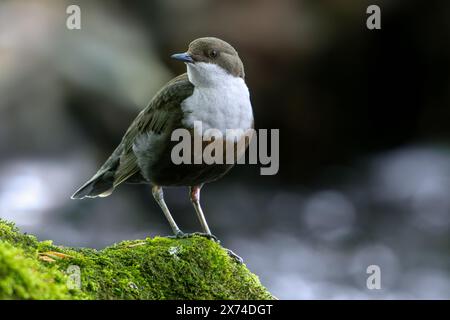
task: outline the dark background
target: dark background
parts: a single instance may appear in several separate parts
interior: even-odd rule
[[[162,85],[172,77],[185,71],[185,66],[169,58],[172,53],[185,51],[189,42],[201,36],[216,36],[228,41],[238,50],[246,69],[246,81],[250,89],[257,128],[280,129],[280,172],[274,176],[261,176],[257,165],[238,166],[223,179],[204,188],[202,201],[210,227],[225,245],[240,254],[271,292],[280,298],[450,298],[450,198],[450,4],[444,1],[205,1],[43,1],[1,1],[0,6],[0,218],[15,221],[22,230],[63,245],[101,247],[126,239],[169,234],[171,229],[150,194],[149,186],[124,185],[106,199],[75,201],[68,199],[76,188],[91,176],[115,148],[129,124]],[[166,202],[183,231],[195,231],[201,229],[184,188],[166,190]],[[382,30],[366,29],[366,7],[377,3],[381,8]],[[382,290],[366,289],[366,267],[372,264],[381,266]],[[69,3],[81,6],[82,30],[68,30],[65,25]]]

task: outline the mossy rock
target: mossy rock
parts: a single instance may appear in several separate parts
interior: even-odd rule
[[[69,248],[53,245],[51,241],[39,242],[34,236],[21,234],[14,225],[0,219],[0,299],[273,299],[272,295],[262,286],[257,277],[248,270],[245,265],[239,264],[228,256],[227,252],[218,244],[203,237],[195,236],[184,239],[173,239],[161,237],[149,238],[143,240],[125,241],[101,250],[78,248]]]

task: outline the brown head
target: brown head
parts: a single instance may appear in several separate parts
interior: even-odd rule
[[[188,72],[195,73],[205,73],[213,69],[212,66],[218,66],[227,73],[235,77],[239,77],[243,79],[245,75],[243,64],[236,50],[228,43],[220,39],[212,37],[206,37],[194,40],[190,44],[187,52],[173,55],[170,57],[185,62],[188,66]]]

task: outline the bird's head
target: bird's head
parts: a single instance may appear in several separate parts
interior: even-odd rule
[[[189,47],[187,52],[172,55],[171,57],[177,60],[185,62],[187,65],[189,80],[195,85],[211,85],[219,81],[223,75],[229,75],[236,77],[244,78],[244,69],[243,64],[236,50],[228,43],[220,39],[212,37],[206,37],[197,39],[190,43]]]

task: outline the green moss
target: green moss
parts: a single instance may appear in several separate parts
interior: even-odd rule
[[[132,241],[125,241],[102,250],[67,248],[56,246],[49,241],[39,242],[35,237],[22,234],[10,223],[0,220],[0,299],[219,299],[274,299],[271,295],[260,283],[257,277],[248,270],[245,265],[236,263],[221,246],[214,242],[199,236],[183,239],[173,239],[158,237]],[[79,268],[81,288],[69,289],[66,283],[69,278],[73,278],[73,273],[66,274],[70,268]]]
[[[15,248],[8,243],[0,242],[0,299],[68,299],[73,297],[67,288],[64,276],[57,269],[44,267],[40,263],[26,255],[23,250]]]

